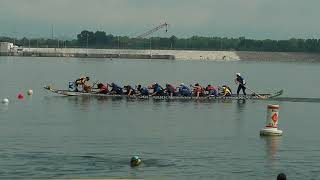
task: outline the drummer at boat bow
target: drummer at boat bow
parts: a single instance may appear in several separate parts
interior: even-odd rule
[[[245,93],[246,88],[245,85],[246,83],[244,79],[241,75],[240,73],[236,73],[236,76],[235,83],[238,84],[237,95],[238,96],[241,89],[242,89],[244,95],[246,95],[246,91]]]
[[[82,86],[83,91],[88,92],[92,91],[91,90],[91,86],[86,83],[91,79],[89,77],[85,77],[83,76],[79,78],[80,79],[75,80],[75,90],[76,92],[80,91],[78,89],[79,85]]]

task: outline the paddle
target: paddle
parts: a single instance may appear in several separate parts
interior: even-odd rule
[[[256,95],[260,98],[263,99],[267,99],[267,97],[263,96],[260,95],[251,89],[247,86],[243,85],[244,84],[238,83],[242,85],[250,91]]]

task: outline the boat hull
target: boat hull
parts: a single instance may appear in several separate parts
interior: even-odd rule
[[[278,91],[272,94],[264,94],[254,95],[256,94],[241,95],[237,96],[236,94],[232,94],[231,96],[203,96],[198,98],[193,96],[192,97],[174,96],[173,97],[169,96],[135,96],[119,95],[101,94],[93,92],[91,93],[81,92],[77,92],[65,90],[61,90],[55,89],[52,88],[47,86],[43,88],[45,89],[56,94],[57,94],[65,96],[70,96],[91,97],[98,97],[115,98],[119,98],[140,99],[144,99],[165,100],[217,100],[232,99],[236,100],[249,99],[268,99],[273,98],[279,96],[283,94],[283,90]]]

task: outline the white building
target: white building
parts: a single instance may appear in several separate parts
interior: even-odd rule
[[[14,54],[18,52],[18,49],[19,47],[13,44],[14,43],[6,42],[0,42],[0,55],[5,55]]]

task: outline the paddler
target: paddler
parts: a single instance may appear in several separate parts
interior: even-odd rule
[[[108,87],[108,85],[104,85],[103,83],[99,83],[97,84],[98,90],[98,92],[96,93],[103,94],[107,94],[109,92]]]
[[[232,92],[230,88],[228,86],[224,85],[223,84],[222,89],[223,96],[231,96]]]
[[[140,165],[141,165],[142,161],[140,157],[138,156],[133,156],[130,161],[130,166],[132,167],[136,167]]]
[[[77,92],[79,91],[78,88],[79,85],[82,86],[82,87],[85,92],[85,86],[87,86],[86,89],[88,90],[92,87],[88,88],[89,85],[86,85],[86,81],[87,82],[91,79],[87,76],[88,77],[82,76],[80,78],[75,80],[74,85],[75,83],[75,91]]]
[[[218,95],[217,88],[209,84],[205,89],[208,93],[209,96],[217,96]]]
[[[127,85],[125,86],[124,87],[125,91],[126,89],[126,95],[128,96],[132,96],[136,94],[136,93],[135,89],[130,86],[131,85]]]
[[[112,88],[110,92],[112,94],[122,95],[123,93],[123,89],[121,87],[114,83],[110,83],[112,84],[107,84]]]
[[[163,96],[164,94],[164,90],[158,83],[154,83],[154,84],[148,87],[151,89],[153,89],[153,94],[152,92],[151,96]]]
[[[237,95],[238,96],[241,89],[242,89],[244,95],[246,95],[246,91],[245,93],[246,88],[245,85],[246,83],[244,79],[241,75],[240,73],[236,73],[235,83],[238,84]]]
[[[137,96],[149,96],[149,92],[147,87],[143,87],[140,85],[138,85],[137,90],[138,91]]]
[[[178,88],[178,91],[181,96],[188,97],[192,95],[192,93],[189,87],[188,87],[183,83],[181,83]]]
[[[203,88],[199,85],[201,84],[197,83],[194,85],[194,91],[193,89],[194,93],[194,96],[195,94],[196,98],[200,98],[198,97],[203,96]]]
[[[177,95],[176,88],[171,84],[166,84],[165,92],[169,95],[167,96],[173,97],[171,96],[176,96]]]

